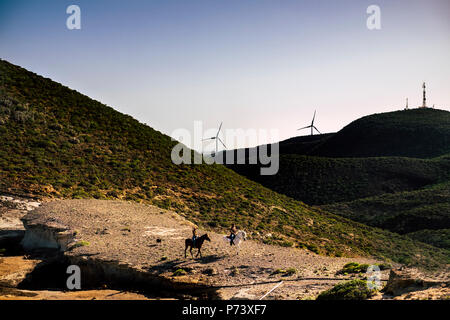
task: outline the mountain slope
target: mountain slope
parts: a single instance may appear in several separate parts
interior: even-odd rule
[[[404,192],[373,197],[346,202],[322,206],[322,208],[328,211],[368,225],[389,230],[396,233],[405,234],[413,238],[436,246],[450,249],[450,234],[448,231],[450,228],[450,181],[449,182],[410,192]]]
[[[299,136],[287,139],[279,143],[279,150],[280,154],[294,154],[305,155],[309,154],[312,150],[334,135],[334,133],[329,133],[325,134],[321,134],[310,136]]]
[[[250,181],[221,165],[174,165],[170,157],[171,150],[175,143],[170,138],[137,121],[75,91],[4,61],[0,60],[0,163],[0,192],[25,192],[62,198],[90,198],[125,199],[149,203],[179,212],[187,218],[203,226],[222,230],[235,222],[241,227],[253,232],[253,237],[288,246],[295,245],[328,255],[345,255],[366,254],[429,267],[448,262],[447,253],[391,233],[368,227],[321,210],[310,208],[302,203],[281,195]]]
[[[311,151],[310,155],[333,157],[369,157],[392,156],[423,158],[430,158],[439,156],[450,152],[450,111],[426,108],[375,114],[361,118],[351,123]]]
[[[416,190],[426,186],[450,180],[450,161],[445,158],[432,159],[428,160],[422,159],[393,157],[367,158],[330,158],[280,154],[280,162],[278,174],[271,176],[260,176],[259,171],[259,166],[251,165],[229,165],[228,167],[245,176],[273,190],[311,205],[320,205],[353,200],[382,194]]]
[[[446,229],[430,230],[426,229],[407,234],[407,236],[413,239],[426,243],[430,244],[436,247],[443,248],[450,250],[450,229]]]

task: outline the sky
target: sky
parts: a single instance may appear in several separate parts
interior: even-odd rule
[[[195,121],[202,121],[204,129],[214,130],[223,121],[223,130],[238,129],[276,130],[278,135],[260,139],[257,144],[309,134],[308,130],[296,131],[310,123],[313,113],[317,110],[315,125],[322,132],[336,132],[352,121],[365,115],[403,109],[407,97],[411,108],[422,103],[422,81],[427,83],[428,104],[450,111],[450,0],[307,0],[131,0],[47,1],[0,0],[0,58],[52,79],[131,116],[169,136],[177,129],[184,128],[193,131]],[[79,5],[81,12],[81,30],[69,30],[66,25],[68,5]],[[380,6],[381,29],[369,30],[366,23],[368,16],[367,7],[374,4]],[[226,141],[228,148],[249,146],[250,141],[235,145],[233,141]],[[195,141],[183,141],[190,147]]]

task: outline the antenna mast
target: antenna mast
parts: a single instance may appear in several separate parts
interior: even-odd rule
[[[423,86],[423,101],[422,108],[426,108],[427,107],[426,104],[426,85],[424,81]]]

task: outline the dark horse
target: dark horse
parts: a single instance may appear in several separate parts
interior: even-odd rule
[[[188,247],[190,247],[190,252],[192,257],[193,257],[192,250],[194,247],[198,249],[198,251],[196,255],[197,258],[200,253],[200,257],[202,257],[201,252],[201,248],[205,240],[210,241],[211,241],[207,234],[204,234],[196,239],[195,241],[195,245],[193,245],[192,237],[185,240],[185,259],[186,257],[186,252]]]

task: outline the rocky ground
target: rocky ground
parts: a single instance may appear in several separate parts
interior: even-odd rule
[[[0,300],[106,300],[136,300],[149,299],[144,295],[131,292],[106,289],[96,290],[65,291],[57,290],[29,290],[16,288],[34,271],[36,267],[44,262],[45,256],[39,255],[33,258],[24,252],[19,244],[25,233],[25,229],[20,219],[30,211],[40,206],[41,202],[35,199],[8,195],[0,195]]]
[[[382,293],[378,293],[373,299],[377,300],[382,299],[405,300],[450,300],[450,279],[448,270],[443,270],[431,273],[425,274],[416,269],[403,268],[394,269],[390,271],[388,282],[384,288]]]
[[[26,209],[16,213],[15,219],[20,216],[28,229],[23,244],[30,247],[37,243],[41,246],[64,251],[64,257],[72,264],[79,264],[82,272],[87,275],[83,289],[96,289],[73,292],[65,290],[26,290],[17,288],[17,283],[8,282],[8,278],[25,279],[42,260],[19,257],[0,257],[0,299],[16,298],[47,299],[130,299],[172,297],[180,298],[259,299],[278,284],[281,284],[264,299],[313,299],[321,292],[342,281],[356,277],[337,273],[347,263],[351,261],[370,264],[382,262],[366,258],[341,258],[320,256],[305,250],[267,245],[249,239],[243,243],[239,250],[226,244],[223,240],[224,235],[208,232],[211,242],[205,242],[202,258],[184,257],[184,240],[190,237],[193,224],[177,214],[157,207],[121,201],[83,200],[48,201],[26,215]],[[9,219],[10,226],[19,227],[19,223],[11,218],[11,208],[1,214],[0,221]],[[133,293],[121,287],[124,283],[145,284],[136,290],[144,295]],[[449,291],[440,281],[439,288],[442,292],[432,295],[441,298]],[[116,291],[100,290],[99,283],[104,283]],[[380,294],[374,299],[392,299],[394,295]],[[382,271],[382,280],[388,280],[390,270]],[[89,282],[94,278],[99,281],[95,284]],[[21,266],[14,270],[13,264]],[[401,296],[404,291],[395,293]],[[207,232],[200,230],[200,235]]]
[[[123,291],[103,289],[99,290],[62,291],[60,290],[35,290],[17,289],[17,287],[34,269],[38,264],[42,263],[42,260],[36,259],[28,259],[21,256],[15,256],[11,257],[0,257],[0,300],[97,300],[138,300],[149,299],[141,294]]]

